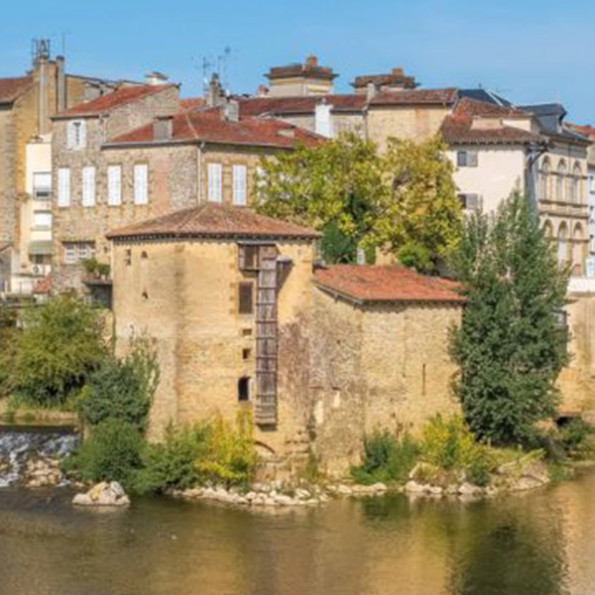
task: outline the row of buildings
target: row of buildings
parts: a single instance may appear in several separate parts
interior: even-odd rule
[[[112,305],[117,342],[122,347],[130,337],[145,331],[157,340],[162,376],[151,418],[151,430],[157,437],[170,422],[187,423],[216,412],[231,417],[238,408],[252,407],[259,448],[273,460],[298,460],[314,449],[331,469],[340,470],[358,457],[361,434],[377,426],[414,428],[432,412],[456,410],[448,388],[454,370],[448,356],[448,329],[460,319],[463,302],[452,283],[395,267],[339,266],[327,268],[316,265],[317,232],[256,215],[248,208],[257,194],[260,158],[294,150],[298,143],[315,146],[349,129],[375,142],[382,151],[391,136],[419,141],[441,133],[455,167],[455,179],[464,208],[492,210],[515,189],[532,200],[563,264],[570,264],[579,296],[569,307],[576,327],[576,357],[564,376],[565,410],[572,414],[590,407],[593,341],[587,325],[595,303],[590,301],[589,276],[594,275],[591,215],[595,188],[590,158],[592,130],[568,125],[564,108],[556,104],[518,106],[484,89],[425,89],[398,68],[387,74],[356,76],[351,94],[334,93],[335,73],[311,56],[303,63],[270,68],[267,83],[252,96],[226,93],[215,75],[203,97],[181,98],[180,86],[153,72],[143,82],[113,81],[65,74],[64,58],[51,58],[46,42],[37,43],[32,70],[23,77],[0,79],[0,272],[6,294],[84,290]]]

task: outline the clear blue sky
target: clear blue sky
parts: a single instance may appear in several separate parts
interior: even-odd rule
[[[591,0],[365,0],[298,0],[294,2],[263,0],[172,0],[99,0],[2,0],[2,18],[0,22],[0,76],[16,76],[29,66],[31,38],[50,37],[55,51],[61,51],[62,33],[66,36],[67,65],[70,72],[117,78],[141,78],[147,70],[156,69],[183,83],[182,95],[195,95],[201,90],[202,58],[221,54],[227,45],[232,49],[228,76],[232,92],[254,91],[268,67],[301,60],[311,51],[341,75],[336,84],[339,92],[349,91],[348,83],[358,74],[382,72],[400,64],[426,87],[481,85],[501,92],[517,103],[557,101],[564,103],[574,121],[595,124],[595,89],[593,36],[595,31],[595,2]]]

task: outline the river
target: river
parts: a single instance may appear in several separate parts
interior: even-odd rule
[[[135,499],[130,510],[114,512],[74,510],[70,503],[71,493],[66,488],[43,491],[26,491],[13,488],[0,489],[0,592],[12,595],[186,594],[215,595],[396,595],[477,594],[545,595],[563,593],[582,595],[595,593],[595,472],[590,471],[570,482],[531,493],[478,502],[411,500],[401,494],[377,499],[335,501],[319,509],[270,512],[232,509],[210,504],[181,502],[157,497]]]

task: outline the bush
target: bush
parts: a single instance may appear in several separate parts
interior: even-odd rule
[[[128,355],[122,361],[112,357],[105,358],[100,367],[91,376],[81,398],[80,407],[83,417],[90,425],[96,425],[110,418],[121,419],[131,424],[141,431],[145,429],[147,419],[159,378],[159,370],[155,352],[148,339],[142,338],[133,341]]]
[[[168,488],[187,489],[200,483],[201,478],[195,462],[203,457],[207,450],[207,441],[209,434],[209,428],[205,425],[197,425],[176,430],[171,426],[167,429],[164,443],[147,445],[143,454],[143,467],[137,474],[135,480],[135,489],[140,492],[153,491],[162,491]]]
[[[69,463],[70,469],[77,472],[83,480],[95,482],[100,481],[117,481],[129,487],[133,482],[135,474],[142,464],[142,453],[144,445],[144,441],[138,430],[132,425],[120,419],[108,419],[97,426]]]
[[[103,329],[102,320],[98,310],[71,296],[66,296],[54,299],[39,307],[32,308],[24,314],[24,329],[19,338],[13,378],[14,389],[26,401],[34,406],[51,407],[59,407],[82,388],[93,371],[97,369],[105,357],[107,350],[102,335]]]
[[[364,438],[364,454],[362,463],[350,471],[354,481],[367,485],[378,482],[389,483],[405,483],[415,464],[419,451],[417,443],[406,433],[400,440],[386,430],[382,431],[376,430],[371,435]]]
[[[566,454],[570,456],[580,456],[587,453],[590,449],[589,441],[592,431],[591,426],[579,418],[575,418],[568,423],[562,426],[560,430],[560,437],[562,446]]]

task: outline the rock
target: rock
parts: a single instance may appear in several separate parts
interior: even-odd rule
[[[294,504],[295,500],[289,496],[282,494],[277,494],[274,498],[275,502],[279,505],[284,506],[290,506]]]
[[[458,489],[458,494],[465,496],[474,496],[481,495],[484,490],[480,487],[471,484],[465,481]]]
[[[457,495],[459,492],[459,486],[455,484],[450,484],[452,485],[448,485],[445,489],[445,493],[448,495]]]
[[[430,489],[430,493],[435,496],[441,496],[444,494],[444,490],[442,487],[438,486],[432,486]]]
[[[410,480],[405,486],[405,491],[409,493],[422,493],[426,491],[427,491],[427,487],[425,485],[417,483],[416,481]]]
[[[524,491],[534,489],[543,486],[544,482],[535,478],[531,477],[526,477],[524,476],[512,482],[509,485],[509,489],[513,491]]]
[[[353,493],[353,489],[346,485],[342,484],[337,486],[336,491],[338,494],[343,495],[350,495]]]
[[[130,501],[128,497],[121,486],[118,482],[102,482],[92,487],[86,494],[77,494],[73,499],[73,504],[80,506],[92,506],[112,508],[117,507],[126,507],[130,505]]]
[[[311,493],[307,490],[300,488],[299,488],[295,490],[295,497],[301,500],[307,500],[311,498]]]

